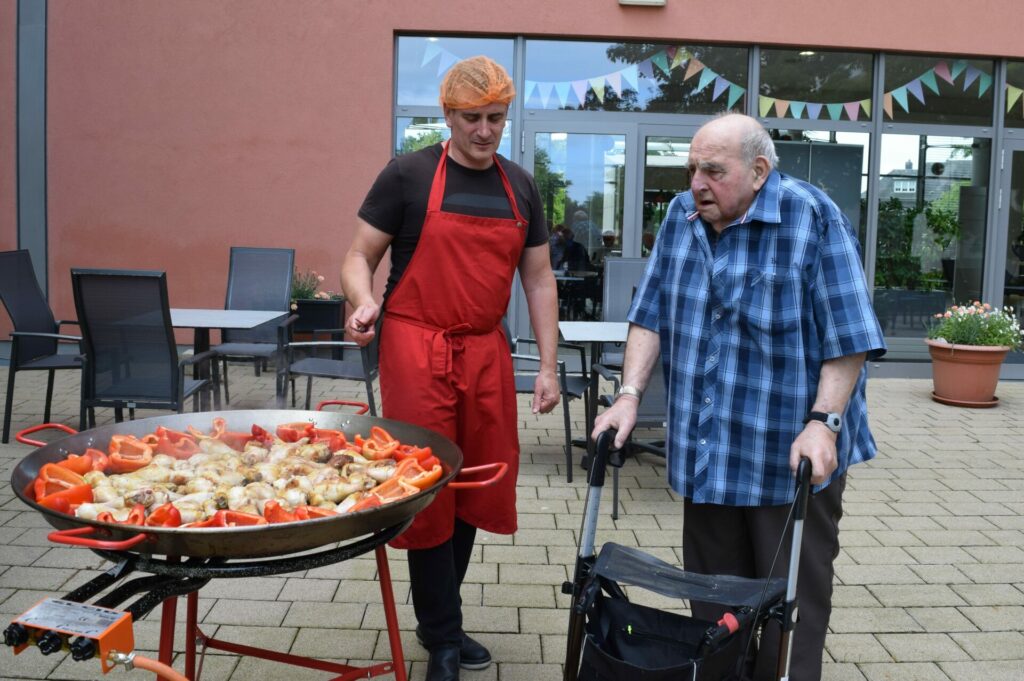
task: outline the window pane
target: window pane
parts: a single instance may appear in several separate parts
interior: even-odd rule
[[[883,106],[886,120],[902,122],[942,123],[992,125],[993,93],[992,83],[993,63],[987,60],[971,60],[937,57],[918,57],[886,54],[885,59],[884,90]]]
[[[527,109],[551,109],[677,113],[715,113],[727,110],[743,111],[747,77],[747,49],[735,47],[633,43],[580,42],[531,40],[526,42],[526,76],[524,104]]]
[[[1024,90],[1024,62],[1009,62],[1007,67],[1006,106],[1006,126],[1011,127],[1024,127]]]
[[[687,191],[690,187],[690,175],[687,167],[691,138],[677,137],[652,136],[646,138],[643,199],[643,229],[641,237],[641,254],[644,258],[650,254],[657,233],[666,216],[668,205],[677,194]]]
[[[444,118],[422,117],[397,117],[395,156],[419,150],[450,138],[450,131],[445,122]],[[507,122],[502,134],[502,138],[498,148],[498,153],[509,159],[511,154],[511,122]]]
[[[602,294],[601,268],[594,261],[601,261],[617,246],[621,249],[624,191],[625,135],[545,132],[534,135],[534,174],[552,233],[550,242],[552,266],[555,270],[560,306],[559,319],[600,319]]]
[[[888,336],[924,337],[929,316],[942,311],[953,301],[962,302],[980,299],[983,274],[983,259],[991,140],[981,138],[899,135],[883,135],[879,187],[879,207],[874,306],[884,330]],[[896,182],[915,184],[914,193],[895,192]]]
[[[397,104],[408,106],[438,106],[439,85],[444,74],[456,61],[478,55],[486,55],[501,65],[512,75],[514,42],[510,39],[500,39],[402,36],[398,38],[397,93]]]
[[[824,191],[839,206],[857,232],[863,254],[867,218],[865,205],[867,185],[869,134],[827,131],[773,129],[768,132],[773,136],[779,160],[779,171],[808,182]]]
[[[780,117],[828,120],[870,120],[873,64],[871,54],[835,52],[782,50],[763,49],[760,58],[761,63],[759,109],[762,117]]]

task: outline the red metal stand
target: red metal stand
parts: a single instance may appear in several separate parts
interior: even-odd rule
[[[186,610],[185,675],[193,681],[198,681],[202,671],[202,659],[207,648],[335,673],[330,681],[351,681],[385,674],[394,673],[396,681],[407,681],[407,677],[385,545],[375,547],[375,553],[382,599],[392,657],[392,661],[361,667],[341,664],[224,641],[205,635],[197,625],[198,605],[198,592],[188,593]],[[169,665],[172,656],[175,620],[176,596],[164,601],[161,625],[159,660]],[[196,665],[196,647],[201,644],[198,669]]]

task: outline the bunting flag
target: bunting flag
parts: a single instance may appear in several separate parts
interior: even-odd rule
[[[822,104],[818,103],[807,103],[808,118],[816,120],[819,116],[820,112],[822,108]]]
[[[883,99],[883,109],[890,119],[893,117],[892,100],[892,93],[885,93]]]
[[[715,79],[715,83],[712,96],[712,101],[717,101],[721,95],[731,84],[728,80],[720,76]]]
[[[783,100],[776,100],[775,106],[777,115],[779,117],[785,117],[787,111],[791,102]]]
[[[852,121],[858,120],[859,110],[860,112],[861,107],[859,102],[850,102],[843,105],[848,117]]]
[[[802,116],[806,103],[802,102],[797,102],[795,101],[790,103],[790,110],[793,114],[793,118],[798,119]]]
[[[1008,84],[1007,84],[1006,111],[1009,112],[1024,92],[1021,88],[1018,88]]]

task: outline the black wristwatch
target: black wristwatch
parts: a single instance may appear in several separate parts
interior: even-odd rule
[[[840,433],[842,426],[842,419],[840,413],[830,412],[825,412],[811,411],[803,421],[804,425],[812,420],[819,421],[825,424],[829,429],[835,433]]]

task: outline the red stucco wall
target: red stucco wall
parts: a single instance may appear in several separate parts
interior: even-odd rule
[[[395,31],[490,33],[750,42],[1024,56],[1017,16],[1019,0],[989,0],[983,14],[952,0],[863,1],[859,2],[669,0],[665,9],[622,8],[613,0],[530,0],[501,4],[451,0],[443,3],[403,0],[185,0],[140,3],[136,0],[49,0],[48,48],[49,213],[51,293],[58,316],[71,316],[72,305],[67,272],[72,265],[167,269],[173,305],[217,306],[223,303],[229,245],[294,246],[298,265],[327,273],[329,287],[336,287],[340,259],[349,243],[353,216],[369,184],[390,155],[393,41]],[[4,0],[0,30],[5,29],[14,0]],[[0,207],[0,235],[5,234],[9,207]],[[0,188],[9,185],[9,174],[0,173]],[[11,157],[0,142],[0,160]]]

